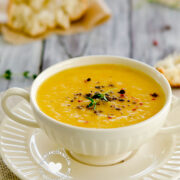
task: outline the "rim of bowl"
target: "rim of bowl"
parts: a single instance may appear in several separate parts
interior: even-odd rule
[[[125,57],[121,56],[103,55],[91,55],[89,56],[77,57],[65,60],[61,62],[55,64],[49,67],[40,73],[33,83],[31,87],[30,93],[31,105],[32,105],[36,108],[33,108],[42,116],[46,116],[44,117],[53,123],[63,126],[67,128],[71,128],[83,131],[88,131],[92,132],[94,131],[99,132],[118,131],[121,129],[127,130],[133,128],[140,127],[138,126],[144,125],[148,123],[153,120],[156,116],[160,115],[163,111],[165,111],[168,106],[170,105],[172,97],[172,93],[170,85],[168,81],[161,73],[151,66],[145,63],[132,58]],[[166,94],[166,100],[164,106],[155,114],[149,118],[135,124],[130,125],[121,127],[113,128],[92,128],[75,126],[67,123],[64,123],[53,118],[49,116],[42,111],[41,110],[37,103],[36,98],[36,96],[38,88],[36,89],[35,94],[36,95],[32,96],[32,92],[34,87],[38,81],[46,72],[60,64],[67,64],[75,62],[77,59],[82,60],[88,58],[114,58],[124,60],[126,60],[140,64],[150,69],[159,75],[159,77],[163,80],[167,87],[168,95],[168,97]],[[85,66],[89,66],[87,65],[82,65],[78,66],[74,66],[76,67]],[[88,64],[91,65],[95,65],[95,63],[93,64]],[[116,64],[114,63],[108,63],[110,64]],[[45,79],[47,79],[51,76],[49,76]],[[165,94],[165,90],[163,88],[163,90]],[[66,68],[63,70],[68,69],[70,68]],[[55,75],[56,73],[52,74]],[[106,64],[108,64],[107,63],[103,63]],[[156,82],[159,84],[157,81]]]

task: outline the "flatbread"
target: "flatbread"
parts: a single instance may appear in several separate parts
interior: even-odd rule
[[[73,21],[80,19],[85,13],[88,8],[89,4],[89,0],[10,0],[9,4],[8,13],[8,19],[7,26],[12,29],[26,34],[33,37],[37,36],[44,33],[45,32],[49,29],[60,28],[65,29],[69,29],[72,22]]]
[[[174,55],[170,55],[164,59],[160,61],[155,65],[156,69],[160,72],[166,77],[169,82],[171,86],[171,87],[178,88],[180,87],[180,54],[172,54]]]
[[[31,36],[26,33],[17,30],[10,27],[5,23],[1,24],[1,28],[0,30],[5,41],[16,45],[28,43],[35,41],[44,39],[51,35],[52,34],[67,35],[85,32],[90,30],[95,27],[102,24],[110,19],[111,15],[111,12],[104,0],[91,0],[89,5],[88,8],[83,16],[78,20],[74,21],[71,23],[69,28],[65,29],[66,28],[56,27],[51,29],[51,28],[48,29],[43,33],[36,36]]]

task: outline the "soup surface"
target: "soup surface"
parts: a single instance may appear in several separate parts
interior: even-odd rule
[[[62,71],[48,78],[39,88],[37,94],[37,102],[40,108],[44,113],[58,121],[76,126],[91,128],[116,128],[131,125],[146,120],[158,112],[163,106],[165,102],[165,96],[162,89],[158,83],[150,77],[143,73],[125,66],[104,64],[102,65],[95,65],[73,68]]]

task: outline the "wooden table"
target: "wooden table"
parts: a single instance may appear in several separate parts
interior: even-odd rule
[[[107,2],[112,10],[113,16],[109,22],[101,26],[96,28],[92,31],[87,33],[70,36],[58,36],[54,35],[43,41],[36,42],[20,46],[14,46],[3,42],[2,37],[0,37],[0,71],[1,75],[6,69],[11,69],[12,72],[21,74],[23,71],[28,70],[33,73],[39,73],[51,65],[70,58],[79,56],[104,54],[124,56],[134,58],[152,65],[158,60],[175,51],[180,52],[180,11],[154,4],[142,3],[142,0],[112,0]],[[0,91],[6,90],[7,88],[16,86],[19,87],[30,87],[32,80],[18,76],[10,80],[6,80],[0,77]]]

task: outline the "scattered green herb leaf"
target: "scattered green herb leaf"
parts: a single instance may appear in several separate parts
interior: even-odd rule
[[[96,101],[93,99],[89,97],[85,97],[91,101],[89,105],[87,105],[87,108],[94,106],[94,111],[96,108]]]
[[[108,101],[105,94],[97,93],[91,98],[95,99],[99,99],[103,100]]]
[[[29,74],[30,72],[29,71],[25,71],[23,74],[23,75],[25,78],[29,78]]]
[[[32,79],[36,79],[37,78],[37,74],[33,74],[32,77]]]
[[[12,71],[8,69],[8,70],[5,71],[4,74],[0,75],[0,77],[4,78],[8,80],[11,80],[13,76],[17,75],[18,77],[19,75],[20,74],[16,74],[12,73]],[[36,79],[37,75],[38,74],[32,74],[28,71],[24,71],[21,75],[25,78],[30,79]]]
[[[10,80],[12,77],[12,72],[10,70],[6,70],[4,74],[3,75],[4,78],[8,80]]]

